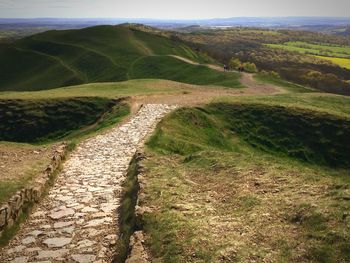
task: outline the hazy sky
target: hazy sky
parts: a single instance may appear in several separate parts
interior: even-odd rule
[[[230,17],[243,16],[337,16],[350,17],[350,0],[59,0],[55,1],[51,0],[0,0],[0,18],[13,17],[41,17],[86,18],[100,17],[117,18],[161,18],[178,19]]]

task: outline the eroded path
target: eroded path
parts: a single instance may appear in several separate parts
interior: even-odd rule
[[[116,211],[120,204],[122,186],[128,166],[137,148],[141,146],[146,137],[150,133],[161,118],[176,107],[159,104],[149,104],[142,107],[136,115],[122,126],[114,128],[105,133],[85,141],[79,146],[65,163],[64,167],[55,184],[30,217],[24,224],[16,236],[9,245],[0,251],[0,262],[14,262],[18,263],[35,262],[111,262],[116,248],[115,244],[118,236],[118,216]]]

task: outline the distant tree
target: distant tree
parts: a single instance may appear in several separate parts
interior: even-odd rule
[[[242,64],[240,60],[237,58],[231,58],[230,62],[229,63],[230,68],[234,69],[238,69],[241,65]]]
[[[242,64],[242,66],[246,72],[255,73],[258,71],[256,65],[253,63],[250,62],[246,62]]]

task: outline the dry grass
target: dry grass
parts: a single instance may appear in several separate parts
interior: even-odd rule
[[[5,200],[20,188],[24,186],[36,175],[45,169],[53,154],[55,144],[48,146],[37,146],[26,144],[0,142],[0,203]]]

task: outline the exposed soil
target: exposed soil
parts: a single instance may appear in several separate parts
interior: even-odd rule
[[[0,146],[0,181],[11,180],[19,180],[28,173],[30,173],[34,170],[44,169],[45,165],[49,163],[49,160],[52,156],[56,145],[52,145],[47,147],[43,146],[21,145],[9,143],[2,143]]]

